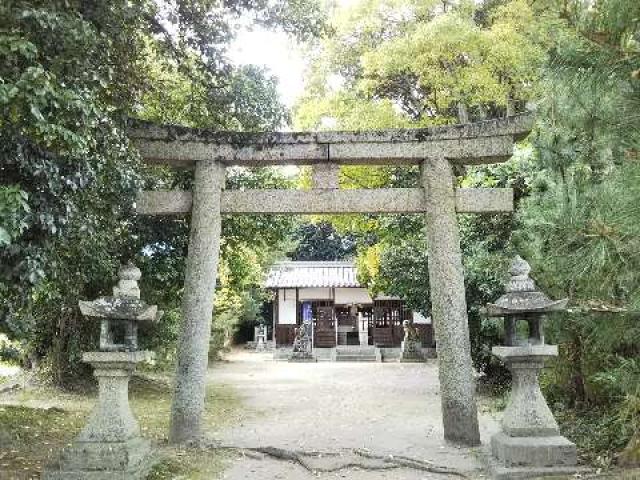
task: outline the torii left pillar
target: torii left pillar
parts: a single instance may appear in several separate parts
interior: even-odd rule
[[[430,210],[426,213],[427,226],[429,283],[431,292],[432,313],[436,339],[444,432],[445,439],[455,443],[470,446],[480,445],[480,440],[471,353],[462,258],[455,202],[454,176],[451,165],[447,159],[441,156],[427,159],[422,166],[422,182]]]
[[[176,382],[173,400],[170,433],[169,439],[171,443],[181,443],[199,440],[202,432],[202,420],[205,406],[206,386],[206,377],[218,262],[221,230],[220,200],[225,178],[225,166],[213,159],[196,162],[190,237],[185,275],[182,309],[183,318],[178,347]]]

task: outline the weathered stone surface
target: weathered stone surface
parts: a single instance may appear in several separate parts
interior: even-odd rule
[[[533,466],[538,467],[561,466],[568,466],[575,465],[577,461],[577,453],[576,446],[566,438],[560,435],[536,437],[514,437],[501,432],[491,438],[491,447],[493,456],[505,466]]]
[[[79,301],[79,306],[82,314],[99,320],[104,318],[125,320],[142,321],[156,321],[159,319],[157,305],[149,305],[145,302],[139,299],[128,297],[121,298],[115,297],[102,297],[93,301]]]
[[[280,165],[311,165],[329,161],[344,165],[412,165],[419,164],[425,156],[445,155],[455,163],[466,164],[487,164],[504,162],[512,156],[515,139],[511,136],[498,136],[490,138],[479,138],[452,140],[434,140],[429,142],[381,143],[339,143],[327,145],[303,144],[304,145],[246,146],[241,147],[193,142],[176,142],[169,150],[166,143],[159,141],[140,140],[136,145],[148,163],[165,163],[178,166],[189,166],[194,162],[214,159],[228,165],[255,166]]]
[[[67,471],[94,471],[98,470],[119,472],[128,469],[135,468],[146,461],[151,453],[150,445],[148,441],[139,437],[120,442],[112,442],[107,444],[102,442],[84,442],[78,441],[63,451],[59,461],[60,468]]]
[[[493,465],[502,470],[500,478],[530,478],[522,475],[533,475],[539,473],[541,468],[547,472],[577,464],[576,449],[571,442],[560,435],[558,425],[540,390],[538,378],[546,360],[558,355],[557,345],[545,345],[542,320],[545,313],[566,308],[567,299],[554,302],[536,288],[534,280],[529,277],[531,268],[527,262],[517,255],[512,263],[510,271],[511,276],[506,286],[506,292],[495,303],[487,305],[487,314],[505,317],[506,346],[493,347],[492,353],[503,361],[512,374],[512,391],[502,419],[502,432],[492,438]],[[516,323],[519,319],[529,323],[529,335],[527,340],[518,340]],[[511,470],[525,466],[524,470],[512,471],[513,477],[506,476]]]
[[[374,165],[397,164],[420,164],[425,157],[443,156],[457,163],[466,164],[498,163],[505,161],[511,157],[513,153],[514,140],[512,136],[488,137],[451,139],[397,143],[360,142],[330,144],[329,151],[329,159],[333,162],[344,164],[363,164]]]
[[[458,226],[455,207],[454,178],[451,165],[444,157],[426,159],[422,168],[422,181],[427,201],[431,207],[426,216],[429,251],[429,275],[431,290],[432,314],[434,324],[439,364],[439,374],[445,439],[465,445],[478,445],[480,440],[471,355],[462,261]]]
[[[91,364],[94,369],[94,376],[98,379],[99,387],[98,403],[92,412],[86,425],[77,438],[81,442],[100,442],[105,443],[122,442],[139,437],[139,426],[130,409],[128,399],[128,387],[129,379],[137,364],[150,358],[150,352],[144,351],[136,351],[134,352],[87,352],[83,354],[83,362]]]
[[[392,129],[360,131],[283,132],[236,132],[194,128],[172,125],[160,125],[156,123],[132,119],[129,126],[128,136],[135,141],[143,139],[163,141],[169,143],[176,141],[189,141],[216,144],[226,144],[239,146],[248,145],[305,144],[316,143],[322,144],[367,142],[374,143],[396,143],[496,136],[514,136],[518,138],[529,133],[534,119],[528,115],[519,115],[506,118],[495,119],[471,123],[423,128]]]
[[[492,458],[488,460],[491,477],[495,480],[535,479],[551,476],[572,476],[577,473],[586,473],[589,469],[577,466],[577,451],[575,445],[563,436],[533,437],[512,437],[502,432],[492,436],[491,443]]]
[[[144,479],[156,459],[153,455],[149,442],[141,438],[139,426],[130,409],[128,399],[128,386],[129,380],[138,363],[150,359],[151,353],[146,351],[124,352],[99,352],[86,352],[83,356],[83,361],[91,364],[99,384],[98,401],[92,412],[86,425],[72,444],[64,449],[59,458],[45,469],[42,479],[49,480],[70,479],[87,480]]]
[[[196,166],[196,181],[190,250],[185,283],[184,324],[180,345],[171,439],[179,442],[199,435],[206,361],[205,345],[208,341],[220,228],[220,213],[274,213],[409,212],[407,205],[415,205],[415,212],[427,212],[430,266],[434,316],[441,363],[440,374],[446,439],[473,446],[479,443],[474,379],[471,362],[463,276],[456,211],[495,211],[505,206],[504,197],[497,201],[493,194],[483,193],[483,201],[465,191],[459,206],[450,161],[464,164],[487,163],[505,160],[511,155],[514,141],[530,132],[531,119],[525,116],[492,121],[427,129],[368,132],[280,133],[255,134],[220,132],[139,123],[132,125],[130,136],[145,160]],[[224,176],[223,165],[320,164],[424,164],[423,189],[385,192],[370,190],[364,194],[328,189],[316,189],[309,192],[275,191],[229,192],[219,195]],[[185,209],[189,202],[185,197],[158,198],[158,206],[140,201],[140,212],[167,213],[176,207]],[[316,181],[319,185],[335,187],[334,176]],[[215,165],[223,173],[207,174]],[[512,196],[506,210],[512,210]],[[325,196],[319,203],[313,197]],[[205,231],[207,225],[212,226],[213,231]]]
[[[91,364],[94,369],[98,369],[111,368],[134,371],[138,363],[149,361],[153,356],[153,352],[140,350],[139,351],[121,352],[96,351],[84,352],[82,356],[82,362]]]
[[[422,188],[352,189],[341,190],[316,188],[311,190],[230,190],[222,192],[221,205],[221,213],[228,214],[278,213],[303,214],[364,213],[422,213],[428,211],[429,206]],[[455,190],[456,213],[485,213],[508,212],[513,210],[513,190],[508,188],[502,189],[460,188]],[[191,192],[177,191],[142,191],[135,208],[139,214],[157,215],[187,213],[191,210],[192,202]]]
[[[113,287],[113,297],[128,297],[140,299],[140,291],[138,283],[141,277],[141,271],[132,263],[130,262],[126,265],[122,265],[118,272],[118,281],[117,285]]]
[[[139,437],[122,442],[105,443],[95,442],[76,442],[64,449],[59,459],[47,467],[43,473],[42,480],[142,480],[146,478],[151,468],[158,459],[152,452],[149,442]]]
[[[425,362],[426,358],[423,353],[422,348],[421,342],[413,340],[405,340],[401,343],[400,352],[400,356],[399,361],[402,363]]]
[[[333,163],[319,163],[312,166],[312,186],[316,189],[337,189],[339,186],[339,179],[340,165]]]
[[[315,362],[316,360],[312,353],[312,349],[310,333],[311,327],[309,322],[305,321],[297,328],[292,350],[289,359],[290,362]]]
[[[511,277],[506,285],[506,293],[499,298],[496,302],[487,304],[486,313],[490,316],[516,316],[524,314],[542,314],[548,312],[561,311],[565,309],[568,302],[567,298],[560,300],[554,301],[548,298],[544,293],[537,289],[534,280],[529,277],[531,269],[528,263],[519,256],[516,256],[512,263],[510,271]]]
[[[252,165],[256,166],[297,164],[305,165],[328,160],[328,146],[320,144],[259,145],[242,146],[237,145],[206,143],[198,141],[177,141],[170,143],[163,140],[158,141],[150,140],[139,140],[134,143],[147,163],[164,163],[177,166],[192,166],[193,162],[204,161],[219,161],[229,165]]]
[[[512,212],[514,208],[514,193],[512,188],[455,188],[455,207],[457,213],[489,213]]]
[[[170,438],[171,443],[179,443],[200,438],[205,398],[205,386],[209,347],[221,228],[220,201],[221,193],[224,183],[224,166],[214,161],[198,162],[195,173],[194,192],[194,205],[191,218],[191,230],[186,267],[182,309],[183,316],[179,341],[175,390],[173,399]]]
[[[535,479],[539,480],[542,478],[551,477],[555,480],[568,480],[575,477],[575,473],[589,473],[589,469],[584,467],[572,466],[531,467],[529,466],[517,466],[507,467],[492,459],[489,463],[489,469],[492,480],[520,480]]]
[[[506,366],[512,373],[512,389],[508,405],[504,412],[502,421],[503,431],[508,435],[515,437],[526,437],[535,436],[542,437],[559,435],[558,426],[540,390],[538,376],[544,365],[544,361],[558,354],[557,345],[528,345],[515,347],[493,347],[492,353],[505,362]]]
[[[146,161],[167,163],[188,166],[197,161],[208,160],[217,160],[227,164],[250,165],[281,164],[311,164],[328,161],[344,164],[419,164],[426,156],[442,156],[461,163],[490,163],[506,160],[511,154],[514,141],[530,132],[531,117],[521,116],[462,125],[447,126],[424,129],[414,129],[356,132],[282,133],[277,132],[260,134],[236,132],[222,132],[173,126],[161,126],[135,121],[128,134]]]
[[[190,191],[170,190],[162,190],[158,191],[142,191],[136,200],[135,207],[136,213],[142,215],[160,215],[186,213],[190,212],[192,207],[192,194]]]
[[[113,288],[113,297],[101,297],[92,301],[79,301],[80,310],[85,317],[93,318],[101,322],[100,350],[107,351],[134,351],[138,349],[138,322],[144,321],[155,322],[161,318],[163,312],[157,310],[157,306],[148,304],[140,299],[140,292],[137,281],[141,278],[141,271],[130,262],[129,264],[120,268],[118,284]]]

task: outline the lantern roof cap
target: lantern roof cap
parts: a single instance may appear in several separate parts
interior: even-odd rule
[[[133,263],[129,263],[121,267],[118,272],[118,283],[113,288],[113,295],[101,297],[92,301],[79,301],[79,306],[83,315],[100,320],[106,319],[113,320],[144,321],[158,321],[163,312],[157,310],[157,305],[150,305],[140,299],[140,292],[137,281],[141,278],[141,272]]]
[[[510,271],[511,277],[506,285],[506,293],[499,298],[496,302],[487,304],[486,311],[489,316],[499,316],[520,315],[528,313],[537,313],[541,314],[549,312],[565,310],[569,299],[556,300],[552,300],[537,288],[534,280],[529,277],[531,268],[528,262],[518,255],[512,262]]]

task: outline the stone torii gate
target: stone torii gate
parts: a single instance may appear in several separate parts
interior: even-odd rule
[[[520,116],[469,124],[431,128],[357,132],[281,133],[235,133],[138,123],[132,125],[129,135],[145,161],[195,169],[194,191],[144,191],[136,204],[139,214],[164,215],[191,212],[191,229],[186,268],[182,311],[183,321],[178,347],[177,373],[172,412],[170,440],[175,443],[195,439],[200,435],[205,395],[205,386],[222,217],[226,214],[281,214],[422,213],[426,215],[431,299],[439,361],[439,374],[445,439],[459,444],[472,446],[480,443],[462,262],[456,213],[508,212],[514,210],[512,189],[456,189],[452,165],[488,164],[506,161],[512,155],[514,143],[530,132],[530,117]],[[226,166],[313,165],[313,188],[309,190],[224,190]],[[421,188],[343,189],[338,188],[339,165],[417,165],[421,166]]]

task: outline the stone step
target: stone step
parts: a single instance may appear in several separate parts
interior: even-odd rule
[[[273,350],[273,356],[274,360],[286,360],[290,357],[292,352],[292,348],[280,347],[282,348],[277,348]]]
[[[335,356],[335,352],[333,348],[314,348],[313,353],[317,361],[333,361]]]
[[[336,352],[336,361],[376,361],[377,359],[375,352],[367,353],[352,353]]]
[[[336,359],[337,362],[377,362],[377,358],[374,356],[346,356],[342,355],[344,356],[337,356]]]
[[[370,354],[375,355],[376,346],[345,345],[338,345],[335,350],[339,353],[354,354],[354,353],[363,354]]]

